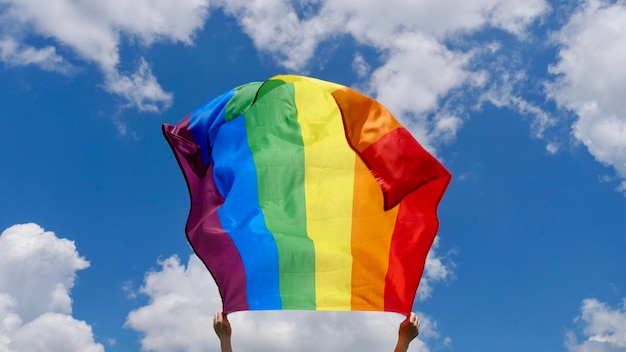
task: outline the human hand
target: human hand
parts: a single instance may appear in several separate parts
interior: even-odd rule
[[[411,312],[411,313],[400,325],[398,335],[398,341],[396,347],[395,352],[403,352],[407,351],[409,343],[416,337],[419,335],[419,329],[420,323],[419,319],[415,313]]]
[[[232,330],[229,322],[226,315],[222,312],[217,312],[214,316],[213,322],[213,326],[216,333],[220,341],[229,340],[232,334]]]

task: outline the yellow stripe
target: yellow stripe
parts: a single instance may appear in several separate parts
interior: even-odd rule
[[[318,310],[351,310],[351,289],[352,265],[351,238],[355,153],[347,144],[340,112],[332,96],[315,82],[297,76],[282,76],[277,78],[295,84],[295,101],[304,144],[305,174],[305,195],[308,237],[312,239],[315,248],[316,288],[316,301]]]
[[[277,75],[269,79],[281,80],[285,82],[294,82],[298,81],[303,82],[307,82],[317,86],[325,90],[329,93],[333,93],[335,91],[346,87],[343,85],[314,78],[310,77],[299,76],[289,75]]]

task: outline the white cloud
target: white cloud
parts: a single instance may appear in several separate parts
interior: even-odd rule
[[[357,74],[360,78],[362,78],[369,74],[370,70],[370,66],[369,65],[365,59],[361,54],[358,53],[354,56],[352,64],[352,68]]]
[[[555,154],[560,150],[560,146],[559,144],[555,142],[551,142],[546,145],[546,151],[550,154]]]
[[[457,131],[459,130],[463,123],[463,120],[459,117],[447,111],[443,110],[436,114],[433,120],[433,130],[431,134],[434,139],[444,141],[442,142],[447,142],[455,140]]]
[[[550,10],[545,0],[480,0],[476,1],[440,0],[413,1],[409,0],[394,0],[383,2],[372,0],[350,1],[302,1],[297,3],[281,0],[214,0],[210,5],[236,17],[244,32],[249,35],[257,49],[273,56],[279,64],[291,70],[302,70],[316,53],[320,44],[327,40],[351,37],[360,45],[369,46],[381,55],[382,65],[374,69],[369,82],[370,92],[375,95],[396,114],[430,150],[432,140],[453,138],[461,123],[446,123],[445,133],[427,117],[437,110],[440,100],[453,89],[472,82],[481,73],[472,71],[467,65],[473,53],[450,50],[444,41],[488,27],[498,28],[523,38],[530,23]],[[122,37],[147,45],[159,40],[192,44],[194,33],[202,27],[209,14],[209,0],[191,0],[183,2],[172,0],[137,0],[87,1],[53,0],[43,7],[35,0],[7,0],[2,18],[11,25],[4,26],[27,40],[30,34],[53,39],[58,45],[71,49],[79,56],[98,65],[104,74],[106,90],[121,96],[140,110],[159,111],[171,106],[172,95],[163,90],[151,72],[149,65],[142,57],[136,73],[125,74],[119,71],[119,44]],[[60,59],[52,45],[42,49],[51,57],[47,61]],[[367,67],[357,56],[353,66],[361,75]],[[24,40],[17,47],[29,48]]]
[[[463,36],[490,26],[509,32],[521,38],[525,36],[526,27],[539,17],[549,11],[549,7],[544,0],[520,1],[457,1],[453,0],[439,1],[421,1],[399,0],[383,2],[369,0],[361,1],[324,2],[329,12],[344,13],[348,20],[345,26],[348,33],[360,43],[375,48],[382,54],[383,64],[374,70],[369,81],[369,92],[379,100],[407,126],[418,140],[430,151],[434,151],[436,143],[453,141],[462,124],[463,111],[442,104],[442,100],[456,89],[464,87],[483,87],[488,77],[482,67],[472,67],[471,62],[481,48],[476,47],[468,51],[452,50],[446,41],[457,40]],[[491,62],[494,58],[484,54],[480,61]],[[492,42],[484,46],[493,54],[495,50]]]
[[[45,231],[36,224],[14,225],[0,234],[0,286],[3,292],[19,300],[16,307],[16,312],[23,320],[28,321],[46,312],[71,313],[71,300],[68,294],[74,284],[76,270],[86,269],[90,265],[85,259],[79,256],[72,241],[57,238],[53,232]]]
[[[164,352],[185,350],[189,352],[206,351],[208,346],[213,345],[217,346],[216,337],[212,336],[212,320],[213,314],[221,309],[221,305],[219,295],[210,275],[200,260],[193,256],[186,267],[182,265],[177,257],[171,257],[161,262],[161,270],[149,272],[146,276],[140,292],[150,297],[150,304],[133,311],[128,315],[126,326],[146,334],[141,341],[143,350]]]
[[[0,234],[0,350],[4,352],[20,352],[24,351],[43,352],[60,352],[73,351],[100,352],[105,350],[101,344],[94,342],[91,327],[84,322],[74,319],[71,315],[72,310],[71,305],[70,291],[73,286],[77,270],[85,269],[90,265],[84,258],[80,257],[73,242],[56,237],[54,233],[44,230],[36,224],[24,224],[11,226]]]
[[[436,237],[432,247],[427,256],[423,275],[421,279],[417,293],[417,299],[423,301],[431,297],[434,283],[443,282],[454,278],[454,274],[452,270],[455,266],[450,257],[455,253],[451,252],[444,256],[438,255],[437,250],[439,246],[439,237]]]
[[[626,2],[622,1],[613,2],[598,0],[587,0],[580,7],[567,24],[553,37],[560,46],[558,62],[550,67],[550,72],[556,76],[555,81],[547,85],[549,96],[562,106],[576,113],[578,119],[573,126],[573,136],[584,144],[595,158],[604,164],[613,166],[622,177],[626,179],[626,103],[623,98],[623,93],[626,89],[626,72],[624,65],[626,58]]]
[[[432,126],[426,114],[437,109],[440,98],[454,88],[458,87],[468,79],[470,73],[464,69],[469,59],[469,55],[464,53],[451,51],[434,38],[417,33],[406,32],[392,40],[386,40],[390,45],[391,56],[384,64],[376,69],[371,76],[370,84],[372,93],[409,128],[416,138],[425,146],[431,145],[431,132]]]
[[[218,351],[219,342],[212,329],[212,315],[221,309],[221,302],[216,285],[205,267],[196,256],[192,254],[187,265],[181,264],[177,257],[171,257],[161,262],[160,270],[148,272],[140,291],[151,299],[149,304],[133,311],[128,315],[126,326],[143,333],[142,349],[146,351],[168,352],[173,351]],[[369,351],[391,350],[396,342],[398,325],[404,318],[392,313],[280,311],[233,312],[229,317],[233,330],[233,344],[235,350],[256,351],[344,351],[348,350]],[[420,312],[422,324],[420,338],[430,340],[439,339],[436,322]],[[437,258],[434,254],[427,263],[425,276],[440,279],[451,275],[441,262],[431,262]],[[424,340],[419,339],[411,343],[411,351],[430,351]]]
[[[70,351],[93,352],[104,352],[104,346],[93,341],[93,335],[91,327],[83,321],[79,321],[68,315],[57,313],[45,313],[34,320],[22,326],[13,333],[11,337],[10,348],[17,352],[27,351],[30,352],[65,352]]]
[[[167,109],[171,104],[173,98],[172,94],[163,91],[161,87],[152,73],[149,64],[141,58],[139,67],[136,72],[129,76],[120,74],[116,71],[106,72],[105,77],[105,83],[107,90],[123,97],[128,101],[129,106],[134,106],[142,111],[149,111],[156,112]],[[116,123],[119,134],[126,134],[126,126],[122,123]]]
[[[550,9],[544,0],[532,0],[528,1],[520,0],[482,0],[470,1],[448,0],[429,0],[423,1],[401,0],[394,0],[382,2],[374,0],[352,1],[327,1],[323,2],[329,12],[344,13],[349,18],[348,27],[358,40],[360,34],[365,34],[379,42],[389,38],[393,35],[407,31],[419,32],[443,38],[463,32],[470,32],[485,26],[497,27],[515,34],[520,34],[524,32],[527,25]]]
[[[226,12],[236,17],[244,30],[252,39],[258,50],[271,53],[281,65],[293,70],[304,68],[322,42],[331,38],[352,37],[358,44],[371,47],[380,53],[383,64],[373,70],[368,85],[370,94],[374,95],[396,115],[428,149],[433,150],[433,142],[452,140],[461,124],[459,116],[446,115],[446,120],[433,121],[430,115],[438,110],[441,99],[452,90],[466,84],[473,85],[485,75],[482,71],[474,72],[468,66],[472,53],[451,50],[445,43],[446,39],[455,38],[491,26],[524,38],[528,25],[550,10],[545,0],[481,0],[477,1],[439,0],[414,1],[410,0],[393,0],[382,2],[374,0],[344,1],[304,1],[298,3],[307,10],[297,11],[288,1],[276,0],[264,0],[246,1],[219,1]],[[352,67],[361,76],[364,71],[364,61],[357,56]],[[536,110],[523,101],[519,101],[525,110]]]
[[[120,63],[119,48],[121,37],[125,37],[131,41],[136,40],[145,45],[162,40],[192,44],[194,32],[202,27],[208,15],[208,0],[190,0],[182,2],[174,0],[113,0],[109,1],[67,0],[55,0],[47,1],[45,7],[38,0],[5,0],[0,14],[3,24],[3,32],[12,33],[13,37],[1,47],[0,57],[3,61],[13,65],[27,57],[36,64],[48,69],[61,67],[65,60],[59,57],[54,46],[50,46],[40,49],[29,46],[26,42],[32,37],[40,37],[52,39],[57,46],[69,49],[86,61],[96,64],[103,73],[105,80],[104,89],[112,93],[118,94],[140,110],[151,111],[159,111],[168,108],[172,101],[172,94],[164,91],[152,74],[148,63],[142,58],[136,73],[128,75],[120,72],[118,68]],[[24,38],[20,43],[14,38]],[[13,49],[7,45],[13,41]]]
[[[493,7],[489,16],[489,21],[493,26],[501,28],[520,37],[525,37],[527,26],[550,10],[549,6],[545,1],[539,0],[533,0],[529,1],[521,0],[516,0],[512,1],[506,1],[496,2]]]
[[[316,48],[322,40],[339,33],[335,33],[342,22],[338,14],[317,15],[309,18],[301,19],[289,2],[281,0],[221,0],[216,2],[226,13],[236,17],[244,32],[251,37],[257,49],[270,53],[278,63],[287,68],[293,70],[302,69],[314,54]]]
[[[39,49],[19,43],[13,38],[10,37],[0,38],[0,60],[11,66],[19,66],[36,65],[47,71],[52,71],[62,73],[68,73],[71,69],[71,65],[64,59],[56,53],[56,48],[50,46]]]
[[[515,62],[517,54],[510,55],[502,54],[498,54],[494,59],[494,64],[490,71],[491,78],[484,90],[480,93],[479,106],[485,102],[488,102],[499,108],[505,107],[516,111],[522,115],[530,118],[530,123],[532,134],[535,138],[544,138],[547,130],[557,124],[557,119],[540,107],[530,102],[524,98],[521,91],[525,81],[528,79],[526,72],[516,67],[519,63]],[[497,44],[491,44],[486,49],[489,53],[493,50],[491,47]],[[545,148],[553,150],[554,142],[552,147],[548,146]],[[481,54],[485,55],[485,51]]]
[[[575,334],[571,331],[567,333],[565,342],[566,346],[570,352],[622,352],[626,351],[626,297],[622,303],[622,307],[614,309],[595,299],[585,299],[581,308],[581,315],[575,320],[583,323],[582,331],[585,337],[584,341],[579,343]]]

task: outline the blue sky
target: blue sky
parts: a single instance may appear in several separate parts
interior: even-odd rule
[[[234,86],[284,73],[305,74],[351,86],[380,99],[455,176],[439,208],[441,225],[438,241],[431,252],[414,307],[423,321],[421,336],[411,344],[411,351],[554,351],[587,352],[626,351],[626,100],[626,1],[462,0],[327,1],[233,0],[48,1],[45,7],[35,0],[1,0],[0,5],[0,114],[4,128],[0,166],[0,351],[218,351],[219,344],[211,328],[212,314],[221,307],[216,287],[187,244],[183,233],[189,202],[185,182],[160,131],[161,123],[174,123],[207,100]],[[391,351],[402,316],[381,313],[245,312],[231,315],[236,351]]]

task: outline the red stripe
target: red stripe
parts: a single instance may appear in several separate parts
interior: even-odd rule
[[[406,314],[410,313],[420,279],[423,273],[426,257],[432,245],[438,229],[437,208],[451,178],[450,173],[412,137],[406,129],[398,128],[386,134],[362,152],[361,156],[382,188],[385,199],[385,209],[393,208],[398,203],[399,208],[390,247],[388,271],[385,280],[385,311],[392,311]]]
[[[391,209],[399,203],[404,196],[431,181],[440,178],[450,178],[450,173],[430,154],[421,146],[405,128],[397,128],[386,134],[359,154],[373,174],[383,191],[385,202],[385,210]]]
[[[450,180],[450,177],[442,177],[425,184],[405,197],[401,202],[390,249],[388,272],[385,281],[385,311],[392,311],[406,314],[410,313],[415,296],[424,268],[427,256],[437,233],[439,225],[436,209],[443,194]]]

